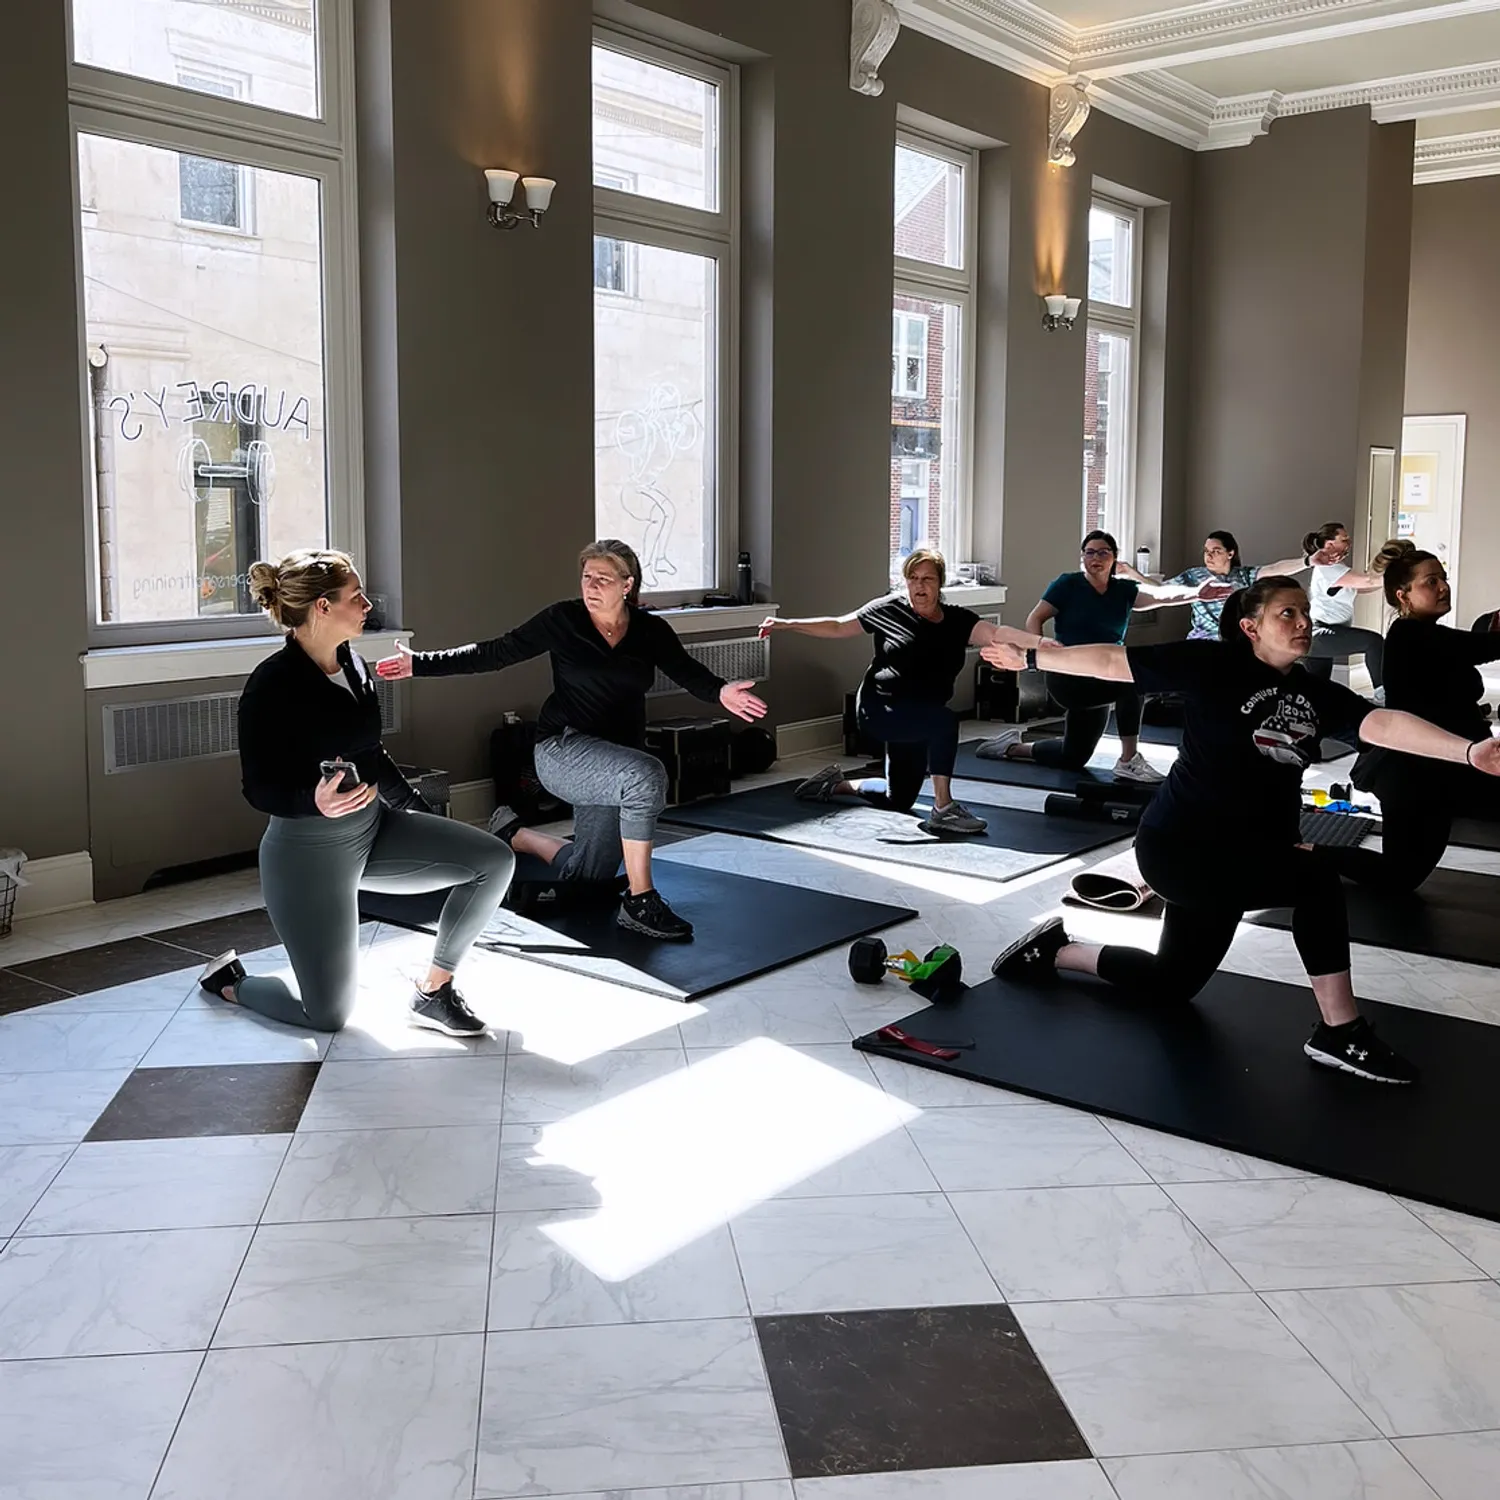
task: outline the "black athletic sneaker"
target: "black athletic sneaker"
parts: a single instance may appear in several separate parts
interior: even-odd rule
[[[1055,975],[1054,960],[1059,950],[1069,942],[1062,919],[1053,917],[1041,923],[1000,953],[992,964],[992,976],[1018,981],[1048,979]]]
[[[416,1027],[433,1030],[451,1036],[477,1036],[485,1033],[489,1029],[471,1010],[450,979],[431,995],[417,987],[410,1006],[410,1023]]]
[[[1419,1069],[1384,1043],[1364,1017],[1359,1017],[1338,1027],[1319,1021],[1303,1048],[1305,1055],[1315,1063],[1350,1073],[1369,1081],[1392,1084],[1411,1084],[1419,1079]]]
[[[223,999],[223,990],[227,987],[238,983],[246,977],[246,970],[238,958],[235,950],[231,949],[209,961],[200,974],[199,986],[215,999]]]
[[[628,893],[623,897],[617,919],[618,925],[627,930],[660,940],[685,941],[693,937],[693,926],[675,913],[654,888],[637,895]]]

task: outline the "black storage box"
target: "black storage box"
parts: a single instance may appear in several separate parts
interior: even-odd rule
[[[685,717],[649,723],[646,729],[646,749],[663,762],[669,777],[668,801],[676,805],[728,794],[731,788],[729,720],[721,718]]]
[[[446,817],[450,816],[450,796],[451,776],[448,772],[430,768],[398,765],[397,769],[421,796],[433,813]]]
[[[1038,671],[1016,671],[996,668],[981,660],[976,667],[975,695],[976,717],[981,720],[1021,723],[1050,716],[1055,713],[1048,692],[1045,673]]]
[[[534,760],[537,726],[535,722],[511,716],[492,732],[490,740],[490,763],[497,805],[509,806],[529,824],[564,819],[571,815],[571,807],[552,795],[537,779]]]

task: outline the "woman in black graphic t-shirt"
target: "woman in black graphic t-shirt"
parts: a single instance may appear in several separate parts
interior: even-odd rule
[[[1500,740],[1478,744],[1408,713],[1377,708],[1342,686],[1314,677],[1302,667],[1313,634],[1307,596],[1293,579],[1272,576],[1233,596],[1224,607],[1220,643],[1186,641],[1152,647],[1048,647],[1041,637],[1024,655],[1028,666],[1042,647],[1046,670],[1135,683],[1147,691],[1178,692],[1187,700],[1182,752],[1142,818],[1135,849],[1142,877],[1167,903],[1159,951],[1071,944],[1059,918],[1043,923],[996,958],[994,973],[1007,976],[1086,972],[1150,1001],[1183,1003],[1195,996],[1218,968],[1244,911],[1271,906],[1293,908],[1293,934],[1322,1016],[1303,1050],[1312,1061],[1380,1082],[1414,1082],[1417,1070],[1378,1039],[1356,1008],[1351,982],[1346,902],[1335,862],[1299,844],[1300,777],[1322,735],[1356,732],[1363,742],[1500,776]],[[1218,834],[1230,812],[1248,837],[1226,856]],[[982,653],[997,666],[1017,667],[1023,654],[1002,644]]]

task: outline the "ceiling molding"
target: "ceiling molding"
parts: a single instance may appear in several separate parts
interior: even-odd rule
[[[1325,89],[1285,94],[1279,113],[1289,115],[1367,105],[1377,123],[1390,123],[1500,104],[1500,60],[1467,66],[1402,76]]]
[[[895,0],[904,27],[923,33],[1050,88],[1072,75],[1078,34],[1074,28],[1028,0]]]
[[[1448,181],[1481,176],[1500,175],[1500,129],[1499,130],[1420,140],[1416,143],[1414,180],[1418,184]]]

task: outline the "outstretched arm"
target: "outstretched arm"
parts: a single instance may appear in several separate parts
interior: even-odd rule
[[[863,632],[856,611],[839,617],[813,617],[798,619],[767,617],[759,628],[758,635],[763,638],[779,631],[788,631],[822,639],[839,639],[856,637]]]
[[[500,637],[447,650],[414,653],[398,640],[396,654],[377,663],[377,674],[386,680],[398,680],[414,676],[445,676],[496,671],[543,654],[559,642],[552,606]]]
[[[1037,665],[1041,670],[1114,681],[1130,682],[1134,680],[1124,646],[1103,644],[1063,647],[1040,635],[1028,635],[1023,642],[997,641],[981,649],[983,660],[998,668],[1018,671],[1024,668],[1028,649],[1037,650]]]
[[[1029,633],[1022,629],[994,624],[985,620],[978,620],[971,632],[968,645],[981,648],[998,642],[1018,645],[1023,651],[1034,643],[1036,632]]]
[[[1200,601],[1221,601],[1237,591],[1232,585],[1209,581],[1197,585],[1186,585],[1171,583],[1140,583],[1137,597],[1132,607],[1134,612],[1143,612],[1169,606]]]
[[[1395,710],[1375,709],[1363,718],[1359,729],[1360,739],[1366,743],[1435,760],[1468,764],[1488,775],[1500,775],[1500,740],[1494,739],[1472,742],[1462,736],[1453,734],[1412,714]]]

